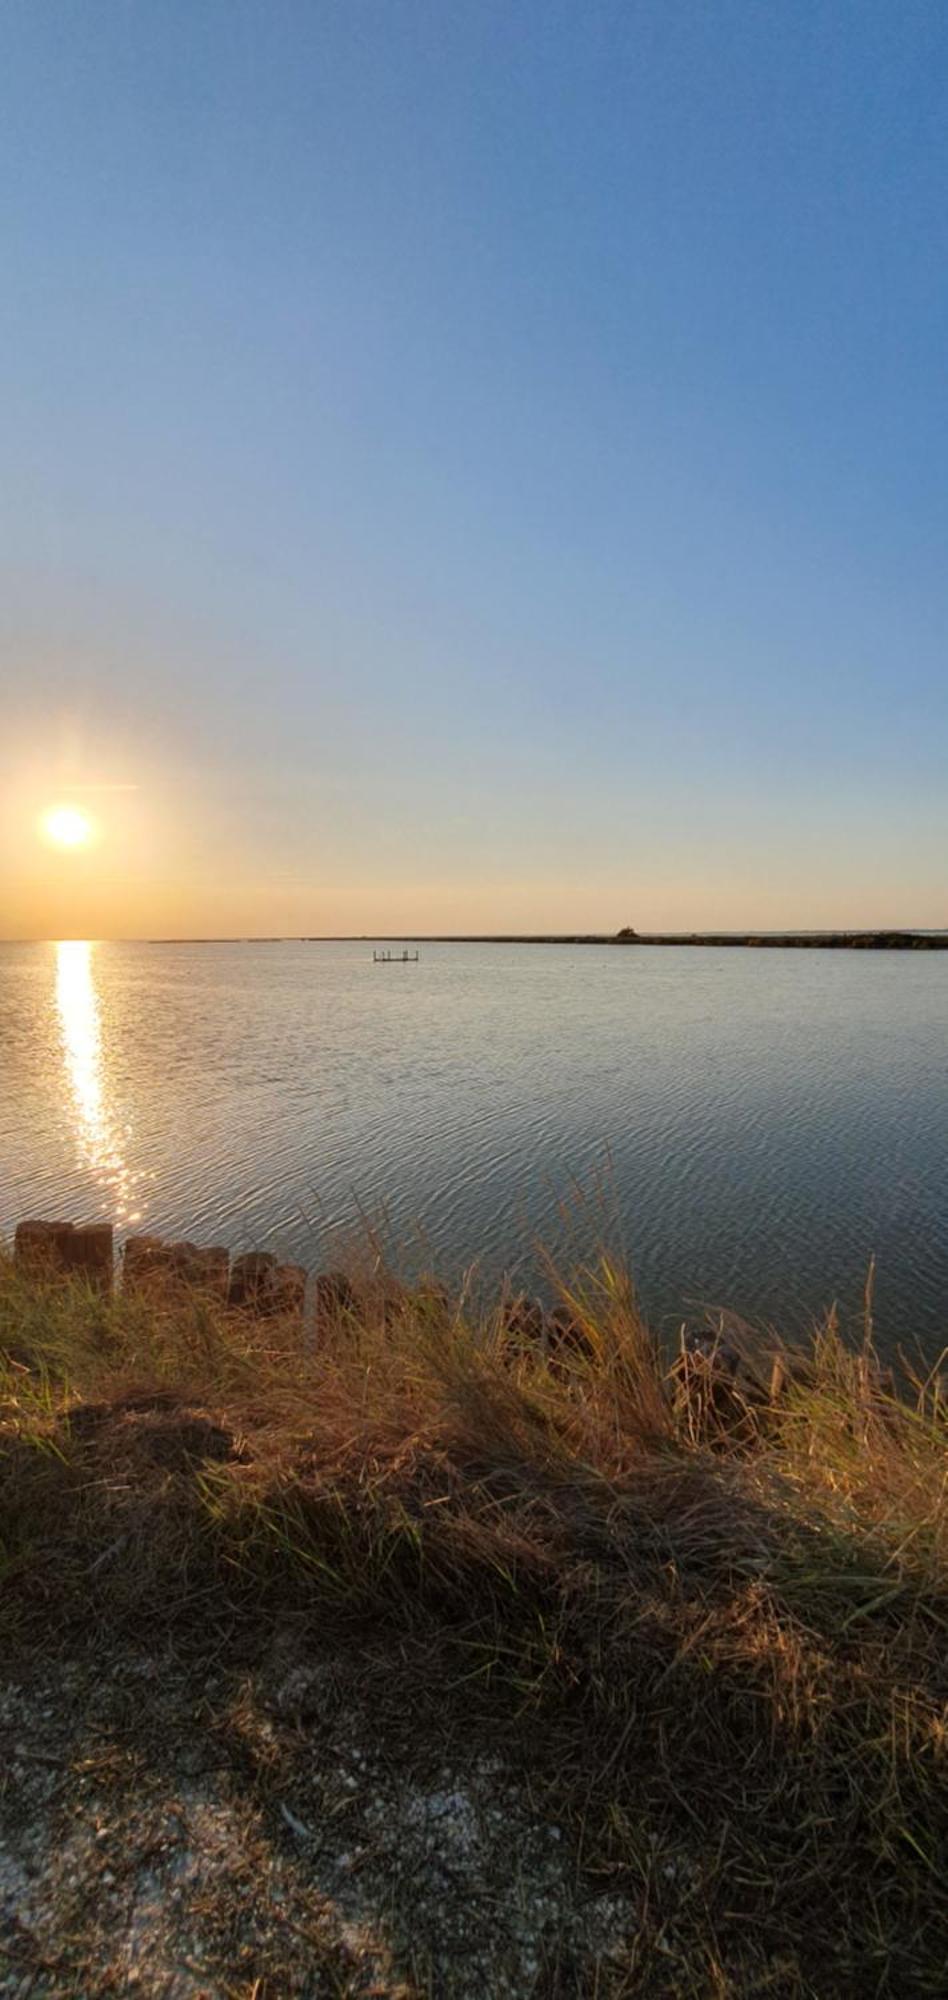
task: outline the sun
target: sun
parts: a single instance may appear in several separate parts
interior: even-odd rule
[[[75,851],[89,846],[93,840],[95,832],[94,823],[80,808],[67,804],[50,807],[42,816],[41,825],[43,836],[49,844],[62,850]]]

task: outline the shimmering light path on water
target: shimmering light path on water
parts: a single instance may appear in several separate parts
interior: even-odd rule
[[[453,1271],[479,1256],[488,1271],[525,1258],[535,1234],[563,1241],[560,1205],[576,1185],[598,1188],[613,1238],[623,1238],[652,1315],[669,1322],[697,1300],[794,1325],[836,1295],[855,1310],[870,1254],[876,1254],[878,1321],[885,1338],[909,1340],[917,1333],[930,1352],[948,1335],[948,956],[609,948],[424,946],[419,965],[372,965],[372,944],[83,945],[0,946],[0,1229],[36,1212],[80,1218],[104,1212],[122,1226],[147,1226],[245,1246],[272,1246],[313,1265],[331,1253],[338,1234],[385,1207],[389,1231],[410,1257]],[[576,1227],[588,1243],[603,1212],[597,1196]]]
[[[139,1223],[142,1211],[134,1205],[133,1191],[137,1177],[126,1163],[125,1148],[130,1132],[121,1130],[106,1097],[99,998],[93,971],[93,947],[89,942],[65,941],[56,944],[56,999],[62,1043],[64,1079],[71,1103],[79,1167],[91,1176],[102,1193],[101,1208],[120,1227]]]

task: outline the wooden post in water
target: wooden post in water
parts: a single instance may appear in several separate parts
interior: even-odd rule
[[[112,1289],[114,1248],[112,1224],[99,1222],[76,1225],[69,1222],[28,1219],[17,1224],[14,1239],[14,1264],[21,1272],[34,1277],[81,1276],[91,1285],[105,1293]]]

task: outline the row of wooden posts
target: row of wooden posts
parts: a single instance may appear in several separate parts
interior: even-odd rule
[[[278,1316],[303,1321],[309,1275],[302,1266],[280,1262],[272,1252],[249,1252],[232,1257],[227,1248],[140,1234],[126,1238],[120,1265],[122,1290],[165,1295],[183,1288],[214,1299],[218,1304],[262,1318]],[[773,1406],[782,1396],[794,1371],[786,1356],[773,1355],[769,1387],[763,1377],[748,1377],[729,1341],[705,1333],[688,1337],[668,1374],[675,1401],[698,1431],[732,1432],[756,1425],[758,1406]],[[83,1280],[104,1294],[111,1294],[117,1278],[113,1226],[102,1222],[82,1224],[32,1219],[18,1223],[13,1241],[16,1268],[29,1278],[69,1276]],[[504,1331],[515,1349],[544,1353],[554,1369],[572,1352],[596,1358],[585,1328],[564,1305],[546,1309],[539,1300],[515,1295],[503,1307]],[[357,1295],[345,1273],[329,1271],[313,1275],[308,1299],[317,1328],[357,1309]],[[448,1295],[430,1279],[423,1288],[423,1296],[447,1307]],[[873,1388],[895,1393],[889,1373],[875,1366]],[[404,1294],[383,1300],[386,1322],[405,1305]]]
[[[188,1286],[227,1306],[263,1315],[302,1315],[308,1275],[302,1266],[280,1262],[273,1253],[257,1251],[234,1256],[223,1246],[202,1247],[188,1241],[168,1240],[148,1233],[126,1238],[121,1263],[122,1289],[156,1290],[174,1286]],[[83,1224],[33,1219],[19,1222],[14,1235],[15,1267],[29,1277],[65,1275],[81,1278],[105,1294],[111,1293],[117,1277],[113,1225],[99,1222]]]
[[[232,1257],[226,1246],[204,1246],[149,1234],[128,1236],[117,1264],[112,1224],[99,1222],[86,1224],[33,1219],[18,1223],[14,1237],[14,1262],[20,1273],[31,1278],[75,1277],[110,1296],[119,1277],[122,1289],[165,1297],[187,1290],[259,1318],[278,1317],[303,1323],[307,1302],[315,1329],[323,1328],[357,1311],[362,1303],[344,1271],[323,1271],[309,1276],[302,1266],[280,1262],[271,1252],[249,1252]],[[512,1347],[560,1357],[569,1349],[591,1349],[582,1329],[564,1306],[547,1309],[537,1300],[515,1295],[503,1304],[503,1326]],[[450,1295],[431,1277],[413,1295],[394,1284],[377,1301],[387,1326],[397,1320],[411,1296],[447,1310]]]
[[[204,1246],[151,1234],[129,1235],[117,1265],[112,1224],[99,1222],[86,1224],[33,1219],[19,1222],[14,1235],[14,1263],[23,1276],[52,1278],[58,1275],[77,1277],[108,1296],[120,1275],[122,1289],[166,1294],[185,1288],[209,1297],[221,1305],[263,1317],[278,1316],[302,1319],[308,1298],[314,1321],[322,1325],[357,1310],[360,1300],[344,1271],[323,1271],[309,1276],[303,1266],[279,1262],[275,1254],[257,1251],[233,1256],[225,1246]],[[548,1310],[537,1300],[517,1295],[507,1300],[503,1310],[505,1331],[513,1343],[552,1351],[589,1345],[571,1313],[560,1305]],[[387,1325],[403,1310],[409,1294],[394,1284],[380,1303]],[[431,1277],[413,1295],[447,1309],[450,1295]]]

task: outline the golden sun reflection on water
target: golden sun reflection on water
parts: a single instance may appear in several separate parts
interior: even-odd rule
[[[129,1132],[120,1130],[107,1102],[102,1039],[101,1010],[93,972],[93,945],[85,941],[61,941],[56,944],[56,999],[66,1078],[72,1103],[79,1163],[92,1174],[103,1193],[102,1208],[118,1223],[133,1223],[141,1219],[140,1208],[132,1212],[135,1185],[139,1177],[129,1168],[123,1143]]]

